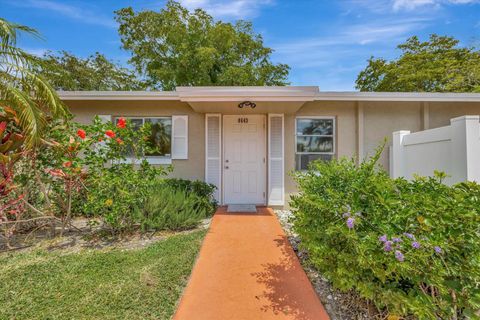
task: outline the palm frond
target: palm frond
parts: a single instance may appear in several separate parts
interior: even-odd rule
[[[37,38],[41,38],[41,37],[37,30],[34,29],[27,26],[14,23],[8,21],[0,17],[0,49],[7,45],[14,46],[16,45],[17,37],[18,33],[21,32],[27,33]]]
[[[0,107],[8,107],[13,109],[17,113],[19,126],[26,135],[25,146],[28,148],[34,148],[41,140],[41,136],[46,126],[48,117],[51,116],[66,118],[68,112],[66,107],[60,100],[54,88],[50,86],[48,82],[36,73],[40,64],[40,59],[24,51],[16,46],[17,36],[19,32],[25,32],[33,36],[40,37],[37,31],[29,27],[9,22],[4,19],[0,18]]]

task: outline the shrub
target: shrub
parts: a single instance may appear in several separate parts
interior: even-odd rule
[[[95,175],[89,176],[87,183],[90,188],[86,199],[85,208],[85,212],[92,216],[97,216],[102,218],[106,224],[112,228],[114,232],[131,230],[138,227],[141,223],[138,213],[139,208],[142,208],[147,202],[147,198],[154,187],[156,181],[164,172],[163,168],[153,167],[144,160],[138,168],[128,164],[115,164],[108,168],[104,168]]]
[[[162,180],[164,184],[173,190],[180,191],[187,193],[192,193],[196,195],[201,200],[199,204],[200,206],[204,207],[209,215],[213,215],[215,211],[218,204],[214,197],[214,193],[216,188],[215,185],[211,184],[198,180],[191,180],[172,178]]]
[[[187,192],[185,189],[172,187],[172,181],[171,179],[166,182],[162,181],[157,182],[150,191],[150,193],[139,213],[139,220],[143,229],[168,230],[183,230],[192,228],[197,226],[201,220],[211,215],[211,206],[210,199],[192,192]]]
[[[152,166],[143,159],[143,152],[156,150],[148,142],[146,138],[151,132],[149,124],[137,129],[130,121],[120,118],[117,124],[102,121],[97,116],[89,126],[73,122],[62,123],[52,122],[45,138],[48,142],[31,157],[30,162],[25,162],[22,177],[23,187],[28,190],[29,199],[45,211],[53,213],[63,218],[64,226],[68,225],[71,215],[78,214],[101,217],[115,232],[135,228],[136,208],[142,206],[150,188],[160,176],[166,172],[165,168]],[[33,189],[31,184],[39,184],[41,188]]]
[[[301,193],[292,198],[294,228],[301,239],[301,243],[309,253],[312,264],[342,290],[355,289],[362,296],[373,301],[379,308],[388,310],[389,314],[396,316],[414,316],[421,319],[456,319],[460,317],[469,317],[480,308],[480,185],[470,182],[449,186],[442,184],[443,174],[430,178],[416,178],[412,181],[389,178],[386,172],[376,168],[380,150],[375,157],[357,166],[353,160],[344,159],[330,162],[314,162],[307,172],[294,174]]]

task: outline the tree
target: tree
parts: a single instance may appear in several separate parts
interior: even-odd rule
[[[403,52],[398,59],[388,61],[384,59],[371,57],[366,68],[358,76],[356,82],[356,88],[362,91],[435,92],[480,92],[480,51],[473,47],[458,47],[459,41],[451,37],[432,34],[427,42],[421,42],[415,35],[397,47]]]
[[[97,52],[95,54],[83,59],[65,51],[61,51],[58,55],[51,53],[47,53],[43,58],[44,62],[40,72],[56,89],[63,90],[116,90],[120,91],[139,90],[146,88],[144,84],[132,71],[119,65],[107,59],[104,55]]]
[[[23,32],[38,37],[37,31],[29,27],[9,22],[4,19],[0,18],[0,111],[3,120],[10,119],[9,125],[14,126],[18,124],[18,128],[24,135],[24,141],[27,148],[33,147],[39,142],[49,117],[64,117],[67,112],[65,107],[60,100],[55,91],[46,80],[35,72],[37,59],[16,46],[16,41],[18,33]]]
[[[139,73],[146,75],[150,86],[167,90],[173,90],[176,86],[239,85],[286,85],[289,68],[286,64],[273,64],[270,60],[272,49],[265,47],[261,35],[254,33],[252,23],[244,21],[239,21],[234,24],[217,21],[200,8],[191,13],[177,2],[170,0],[160,12],[148,11],[136,12],[130,7],[116,11],[116,20],[120,23],[119,32],[123,48],[130,51],[132,55],[130,61]]]

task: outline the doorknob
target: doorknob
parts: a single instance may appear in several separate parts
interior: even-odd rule
[[[226,159],[225,162],[228,163],[229,161],[230,160]]]

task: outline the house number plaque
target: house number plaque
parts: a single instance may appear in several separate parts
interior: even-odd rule
[[[238,123],[248,123],[248,118],[238,118]]]

